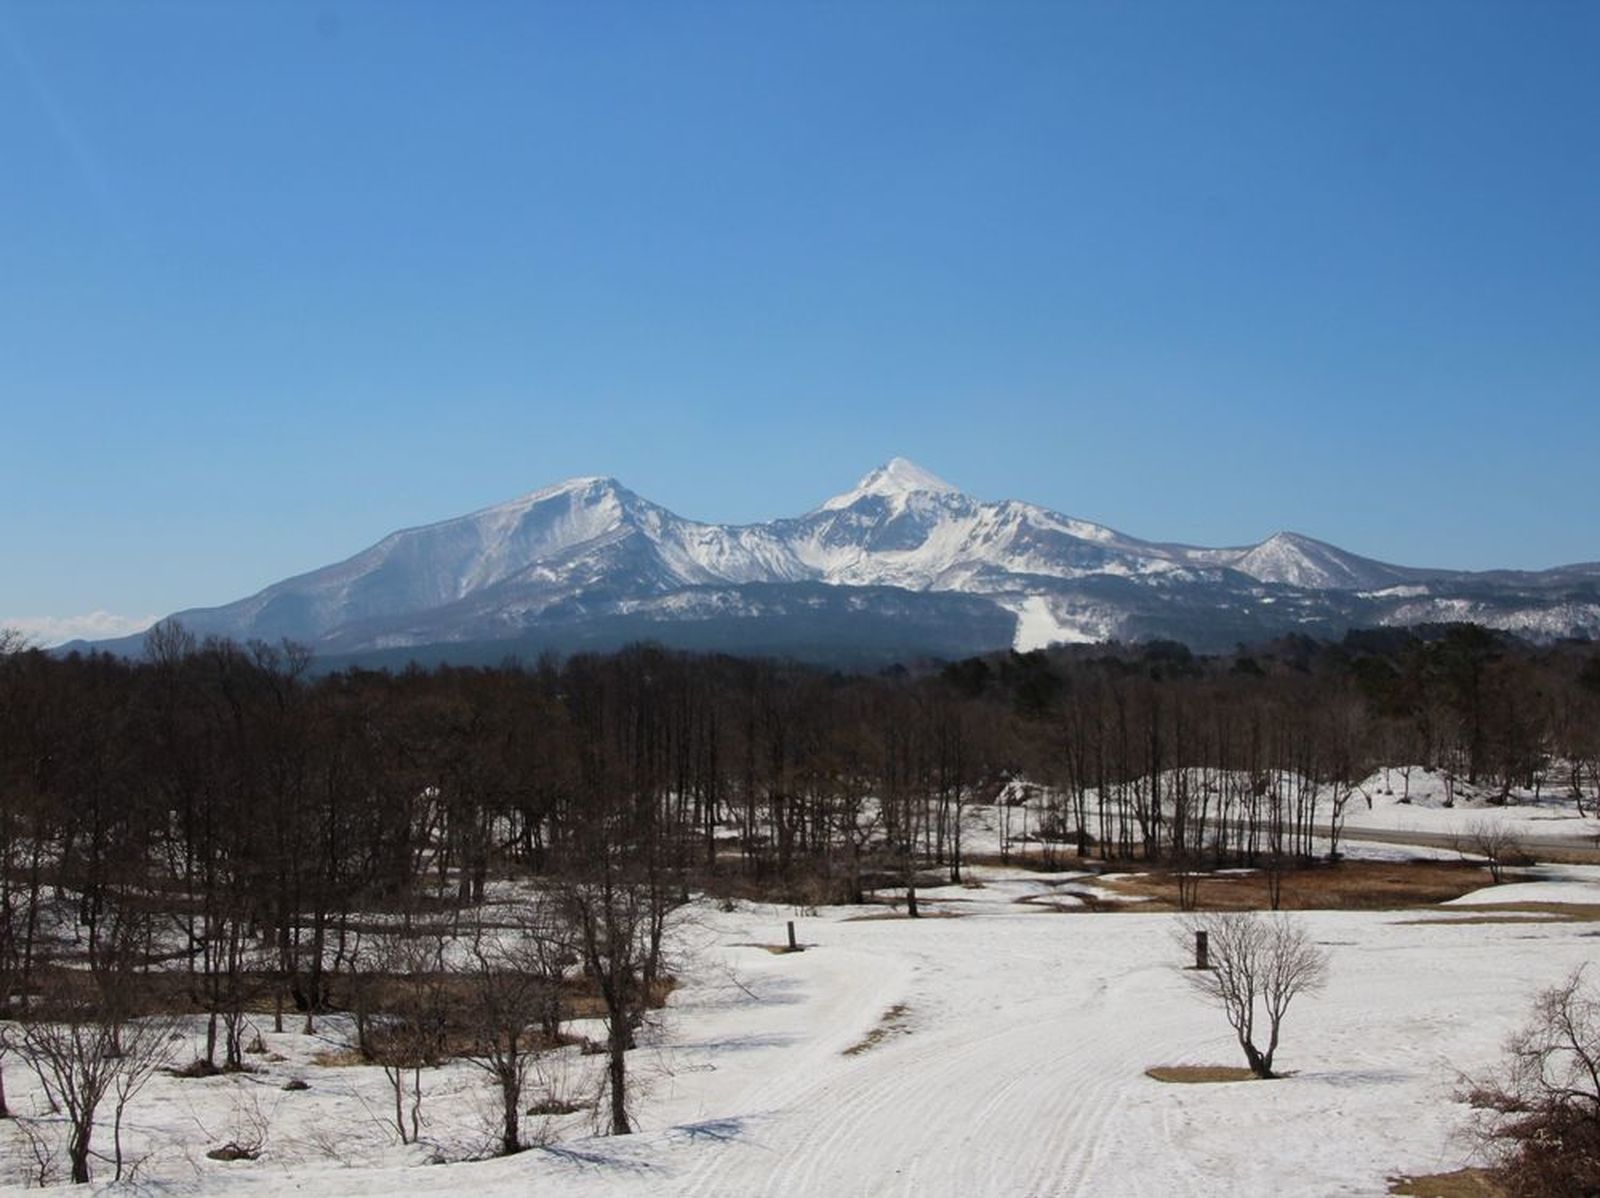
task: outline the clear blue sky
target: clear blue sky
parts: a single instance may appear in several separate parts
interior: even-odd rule
[[[748,521],[805,510],[890,455],[904,454],[983,498],[1021,497],[1150,538],[1242,544],[1286,526],[1406,564],[1541,567],[1600,554],[1600,3],[886,3],[0,3],[0,616],[148,615],[227,599],[358,550],[393,528],[451,516],[575,474],[608,473],[687,517]]]

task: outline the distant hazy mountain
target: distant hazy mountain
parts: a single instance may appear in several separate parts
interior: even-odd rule
[[[1071,641],[1165,637],[1210,650],[1295,630],[1334,635],[1351,626],[1471,620],[1540,638],[1600,634],[1600,564],[1537,572],[1468,573],[1406,568],[1364,558],[1302,535],[1282,531],[1251,547],[1210,549],[1141,540],[1024,502],[978,500],[898,457],[804,515],[750,526],[707,524],[681,518],[606,477],[576,478],[472,514],[394,533],[345,561],[279,582],[233,604],[176,613],[196,634],[307,642],[325,657],[483,661],[544,648],[604,647],[643,637],[693,647],[872,660],[917,653],[952,654]],[[97,645],[117,652],[138,652],[138,636]]]

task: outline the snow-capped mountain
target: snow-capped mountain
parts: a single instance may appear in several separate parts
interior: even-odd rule
[[[1367,559],[1297,533],[1280,532],[1252,546],[1213,549],[1146,541],[1017,500],[981,502],[905,459],[895,458],[802,516],[743,526],[687,521],[605,477],[576,478],[466,516],[394,533],[343,562],[285,580],[228,606],[179,612],[176,617],[198,635],[302,640],[328,655],[356,655],[434,647],[431,658],[615,642],[644,636],[672,643],[751,650],[951,653],[1069,641],[1171,637],[1208,649],[1294,630],[1333,634],[1353,625],[1471,619],[1537,636],[1600,635],[1600,568],[1591,566],[1530,573],[1471,574],[1405,568]],[[141,637],[101,646],[134,652]]]

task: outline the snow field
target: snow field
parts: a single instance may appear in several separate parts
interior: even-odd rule
[[[424,1166],[429,1156],[460,1157],[486,1144],[487,1081],[459,1063],[425,1073],[425,1144],[402,1149],[384,1127],[389,1097],[379,1069],[312,1064],[329,1041],[292,1034],[264,1036],[269,1049],[285,1057],[251,1076],[154,1080],[130,1113],[135,1154],[158,1147],[143,1176],[176,1193],[691,1195],[1382,1195],[1388,1174],[1456,1168],[1469,1150],[1458,1134],[1467,1113],[1449,1097],[1458,1074],[1488,1067],[1534,993],[1592,956],[1593,932],[1585,922],[1461,926],[1417,919],[1418,912],[1309,913],[1304,917],[1332,957],[1330,987],[1290,1010],[1279,1065],[1294,1075],[1272,1082],[1169,1086],[1142,1075],[1149,1065],[1240,1063],[1228,1025],[1187,990],[1169,914],[1059,914],[1032,900],[1081,883],[996,867],[972,871],[980,885],[929,891],[928,909],[955,918],[861,918],[861,909],[831,908],[797,921],[805,953],[773,955],[792,910],[750,905],[728,914],[699,903],[682,929],[682,985],[630,1061],[642,1085],[634,1106],[642,1132],[618,1139],[588,1135],[582,1114],[560,1121],[558,1143],[508,1159]],[[272,1126],[260,1161],[221,1163],[203,1157],[257,1107]],[[1588,902],[1598,873],[1566,870],[1531,884]],[[11,1058],[7,1070],[14,1107],[36,1108],[36,1085]],[[576,1088],[596,1060],[570,1051],[546,1062]],[[21,1166],[14,1130],[0,1128],[8,1183]],[[288,1076],[305,1077],[311,1090],[283,1093]],[[1484,901],[1503,901],[1510,886],[1479,892]]]
[[[1433,848],[1449,847],[1442,838],[1462,837],[1466,841],[1478,826],[1504,826],[1537,852],[1541,841],[1561,842],[1559,847],[1600,847],[1600,795],[1586,785],[1581,810],[1558,775],[1538,793],[1514,788],[1505,804],[1497,802],[1498,792],[1455,782],[1453,802],[1442,772],[1425,772],[1419,765],[1411,770],[1408,795],[1400,769],[1380,770],[1359,783],[1344,805],[1343,833],[1363,836],[1394,834],[1398,845],[1409,836],[1434,838]],[[1008,832],[1012,842],[1011,851],[1023,860],[1039,856],[1040,847],[1034,837],[1049,804],[1044,789],[1021,780],[1010,783],[999,799],[1011,804],[1008,812],[999,804],[968,809],[963,846],[969,853],[997,854]],[[1332,814],[1333,791],[1324,787],[1317,796],[1316,825],[1325,833]],[[1101,799],[1092,789],[1085,798],[1091,833],[1096,829]],[[1340,841],[1340,851],[1352,855],[1375,852],[1353,839]],[[1066,826],[1072,826],[1071,802],[1063,795],[1056,800]],[[1293,778],[1284,778],[1285,790],[1293,790]],[[1108,796],[1107,805],[1115,812],[1115,796]]]

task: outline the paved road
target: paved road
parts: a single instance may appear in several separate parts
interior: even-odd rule
[[[1524,835],[1518,838],[1529,854],[1540,860],[1558,858],[1586,863],[1600,863],[1600,843],[1595,835]],[[1454,849],[1465,835],[1451,832],[1352,827],[1346,827],[1341,833],[1341,839],[1381,843]]]

